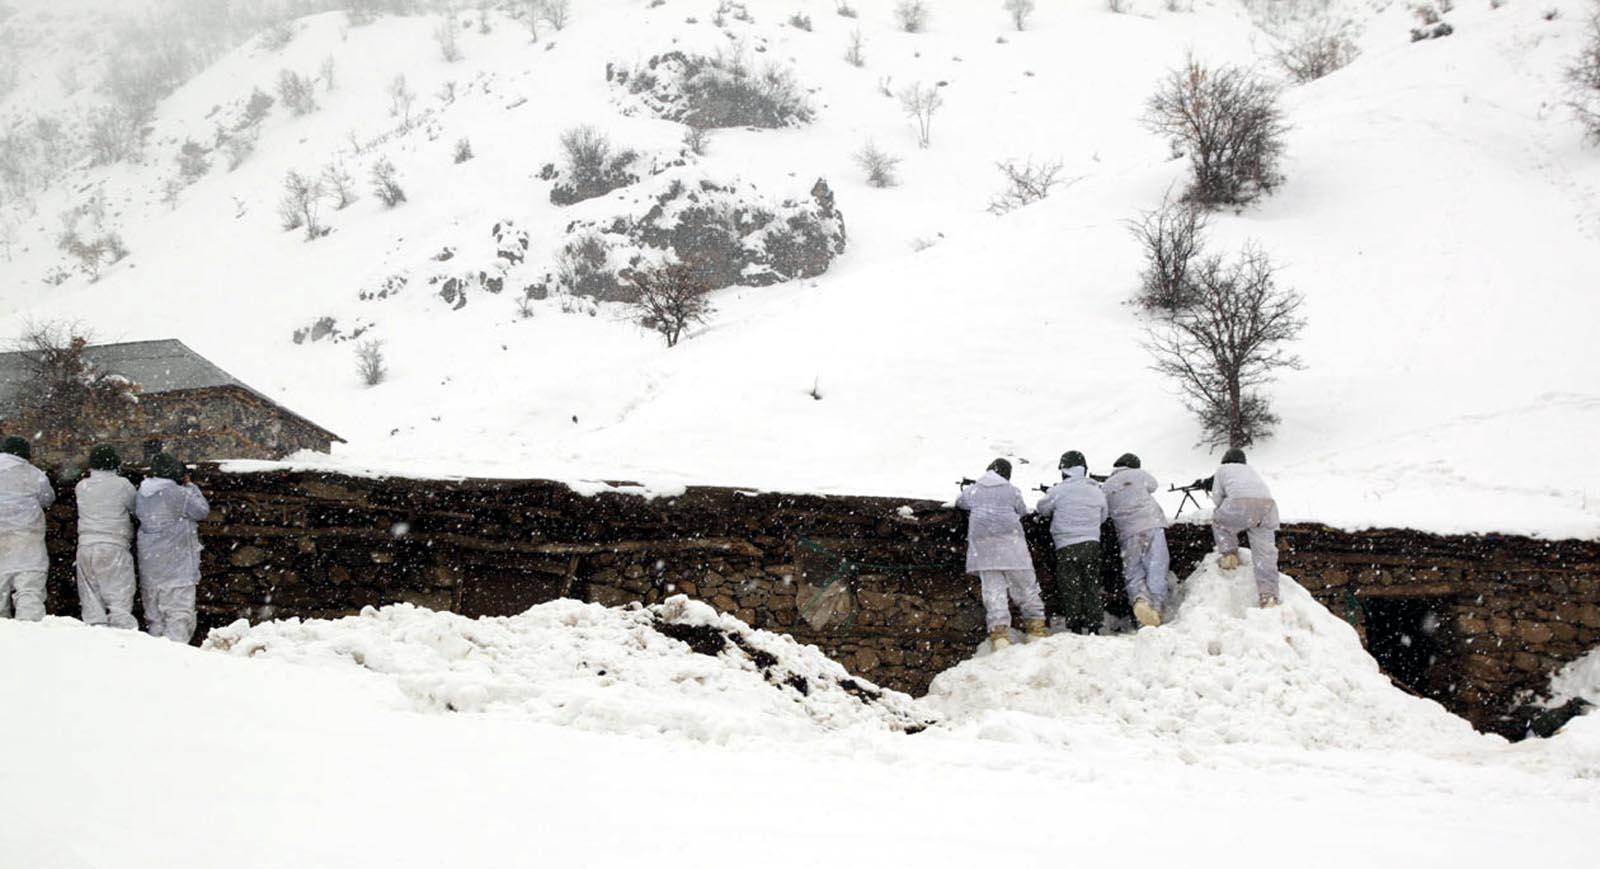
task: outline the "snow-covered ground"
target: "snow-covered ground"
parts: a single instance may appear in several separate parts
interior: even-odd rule
[[[1173,625],[1110,638],[1059,636],[970,661],[945,674],[925,701],[886,693],[883,717],[859,700],[761,678],[741,648],[712,657],[655,633],[647,621],[718,627],[775,656],[777,670],[820,678],[836,667],[812,650],[679,601],[651,611],[553,603],[511,619],[470,620],[397,606],[344,620],[226,628],[204,650],[54,619],[35,625],[0,621],[0,693],[7,701],[0,732],[9,751],[0,773],[0,863],[21,867],[351,866],[705,866],[708,862],[922,866],[1060,862],[1256,866],[1485,866],[1582,860],[1591,852],[1600,781],[1600,716],[1581,717],[1555,738],[1509,745],[1387,685],[1350,630],[1286,579],[1284,606],[1265,613],[1244,604],[1241,578],[1206,567],[1187,580]],[[889,720],[911,708],[939,722],[910,736]]]
[[[1211,470],[1194,422],[1140,348],[1144,322],[1130,306],[1140,255],[1124,223],[1182,180],[1186,168],[1137,119],[1158,78],[1185,55],[1252,65],[1271,76],[1274,39],[1247,11],[1328,6],[1215,0],[1175,14],[1154,0],[1129,0],[1133,14],[1111,14],[1102,0],[1043,2],[1026,32],[1013,31],[997,3],[935,3],[927,33],[896,31],[888,0],[862,0],[859,19],[837,16],[832,0],[750,5],[754,21],[714,26],[712,3],[590,0],[533,44],[522,24],[491,11],[489,35],[465,26],[458,63],[441,59],[431,14],[348,28],[341,12],[309,17],[281,52],[252,41],[204,70],[158,107],[144,165],[76,169],[10,219],[17,237],[0,263],[0,307],[9,333],[29,319],[74,318],[106,340],[178,337],[241,378],[348,438],[323,464],[407,474],[532,476],[949,497],[947,482],[1002,453],[1024,459],[1019,483],[1044,481],[1065,448],[1084,449],[1097,471],[1131,449],[1164,481],[1186,482]],[[1600,466],[1579,452],[1600,426],[1600,160],[1562,106],[1561,70],[1578,49],[1587,0],[1454,4],[1452,37],[1411,44],[1407,3],[1331,3],[1360,24],[1362,55],[1343,71],[1287,91],[1287,184],[1256,207],[1216,217],[1212,243],[1223,252],[1256,238],[1306,299],[1305,367],[1271,388],[1284,422],[1254,453],[1291,521],[1588,537],[1600,533]],[[718,292],[713,320],[672,350],[607,305],[592,314],[552,298],[519,315],[512,293],[477,293],[455,311],[423,279],[455,265],[494,262],[489,227],[506,218],[531,234],[531,262],[544,269],[573,208],[551,206],[538,168],[558,160],[559,133],[586,122],[647,153],[674,153],[685,128],[636,113],[603,73],[671,48],[707,50],[739,41],[759,60],[792,66],[817,115],[806,128],[714,131],[699,169],[747,180],[778,197],[803,196],[818,176],[832,184],[849,232],[849,248],[820,279]],[[231,173],[221,162],[170,205],[160,200],[185,137],[206,141],[255,86],[272,92],[280,68],[313,75],[333,57],[336,87],[316,92],[320,110],[299,118],[275,107],[253,155]],[[133,254],[99,279],[46,286],[60,213],[98,191]],[[286,170],[311,170],[342,160],[364,194],[346,210],[323,209],[333,234],[313,242],[279,229],[275,209]],[[998,219],[983,211],[999,184],[995,160],[1061,158],[1067,184],[1045,201]],[[291,334],[324,316],[383,341],[392,376],[375,389],[357,383],[351,342],[291,342]],[[918,149],[896,104],[881,89],[945,82],[929,149]],[[903,157],[899,187],[871,189],[850,156],[868,139]],[[368,168],[381,157],[396,165],[410,201],[389,211],[364,190]],[[426,121],[396,136],[386,88],[402,72]],[[66,101],[46,68],[32,70],[4,110]],[[400,272],[415,278],[401,295],[373,302],[359,298]],[[859,69],[841,59],[851,31],[860,30],[867,62]],[[454,165],[451,150],[465,136],[477,157]],[[793,12],[810,13],[811,31],[786,24]],[[28,64],[55,63],[32,46]]]

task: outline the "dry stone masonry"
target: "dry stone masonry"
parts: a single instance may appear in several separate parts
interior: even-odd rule
[[[376,479],[308,472],[230,473],[205,465],[195,475],[213,504],[213,517],[202,525],[204,582],[199,591],[201,631],[239,619],[334,617],[400,601],[471,616],[511,614],[563,596],[612,606],[656,602],[683,592],[751,624],[813,643],[855,673],[885,686],[921,694],[934,675],[972,654],[983,636],[982,608],[973,582],[962,573],[964,519],[940,503],[882,498],[797,495],[696,487],[674,497],[647,498],[622,485],[589,497],[549,481]],[[1349,618],[1398,685],[1433,698],[1482,727],[1494,727],[1512,707],[1543,687],[1554,669],[1600,643],[1600,543],[1493,536],[1439,536],[1400,530],[1347,532],[1316,525],[1294,525],[1280,535],[1281,565],[1334,612]],[[51,611],[75,615],[77,602],[71,575],[73,510],[69,484],[62,483],[63,497],[52,513]],[[1208,527],[1181,524],[1170,530],[1175,569],[1183,577],[1210,545]],[[1108,559],[1105,586],[1110,609],[1126,608],[1115,591],[1114,559]],[[1033,550],[1040,559],[1050,552],[1046,529],[1032,527]]]

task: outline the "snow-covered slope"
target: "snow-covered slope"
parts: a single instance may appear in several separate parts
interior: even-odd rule
[[[521,24],[494,11],[488,35],[464,11],[460,61],[446,64],[432,38],[438,17],[388,18],[349,28],[340,12],[309,17],[281,52],[253,42],[210,66],[159,106],[144,165],[74,170],[24,214],[0,290],[11,332],[25,319],[76,318],[107,340],[177,336],[240,377],[348,438],[330,462],[400,473],[484,474],[706,483],[946,497],[946,481],[1004,453],[1024,459],[1019,483],[1045,480],[1061,450],[1083,449],[1097,469],[1131,449],[1165,482],[1210,473],[1194,421],[1148,364],[1141,318],[1129,304],[1140,256],[1123,223],[1183,180],[1184,165],[1137,122],[1146,95],[1183,54],[1270,68],[1271,37],[1239,2],[1217,0],[1177,14],[1150,0],[1119,16],[1098,0],[1042,4],[1026,32],[1014,32],[996,3],[937,3],[926,34],[896,31],[889,2],[861,2],[853,20],[822,0],[751,6],[753,20],[714,25],[708,4],[592,0],[534,44]],[[1581,536],[1600,534],[1600,465],[1574,453],[1599,424],[1600,159],[1561,108],[1560,70],[1579,47],[1583,2],[1456,4],[1452,37],[1411,44],[1404,3],[1335,3],[1361,20],[1363,55],[1343,71],[1288,91],[1287,184],[1256,207],[1216,218],[1213,243],[1223,252],[1257,239],[1306,298],[1305,363],[1271,389],[1284,423],[1252,456],[1276,488],[1286,519]],[[539,173],[566,128],[591,123],[641,153],[677,156],[684,127],[642,115],[605,74],[669,49],[708,51],[738,43],[755,59],[792,66],[817,116],[804,128],[715,131],[691,169],[746,180],[776,198],[804,197],[819,176],[831,184],[850,236],[845,253],[822,278],[717,292],[713,320],[670,351],[615,309],[550,298],[519,312],[514,293],[473,292],[458,311],[426,279],[496,261],[491,227],[507,219],[529,234],[529,268],[548,268],[569,220],[612,200],[556,208]],[[312,75],[333,57],[336,87],[317,90],[319,110],[299,118],[275,107],[252,155],[231,173],[220,163],[168,205],[160,200],[179,145],[236,116],[253,86],[271,92],[281,67]],[[279,228],[275,209],[284,173],[341,161],[360,184],[378,158],[396,165],[410,201],[387,210],[370,195],[324,216],[333,233],[312,243]],[[39,283],[58,262],[55,215],[97,191],[133,254],[94,282]],[[1044,201],[997,219],[983,210],[998,185],[995,160],[1060,158],[1069,184]],[[369,390],[355,378],[352,342],[290,340],[321,317],[385,343],[391,379]],[[943,81],[930,149],[919,150],[897,105],[882,89]],[[871,189],[850,156],[868,139],[903,157],[900,187]],[[385,90],[403,73],[423,121],[400,133]],[[851,31],[863,33],[864,68],[841,59]],[[364,301],[401,273],[410,281],[398,295]],[[475,159],[452,163],[458,139],[470,138]],[[795,11],[810,14],[811,31],[786,23]]]

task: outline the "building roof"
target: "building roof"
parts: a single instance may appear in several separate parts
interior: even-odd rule
[[[92,345],[85,349],[85,359],[104,371],[122,376],[138,384],[142,395],[225,388],[239,389],[326,435],[332,440],[343,442],[342,438],[292,411],[229,374],[176,339]],[[29,371],[26,352],[0,353],[0,413],[12,412]]]

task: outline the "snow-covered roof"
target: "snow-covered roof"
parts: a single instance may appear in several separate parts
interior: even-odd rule
[[[236,378],[176,339],[156,340],[94,345],[85,348],[85,359],[100,369],[126,378],[138,385],[143,395],[223,388],[239,389],[341,442],[338,436],[292,411]],[[26,351],[0,353],[0,413],[12,412],[29,371]]]

